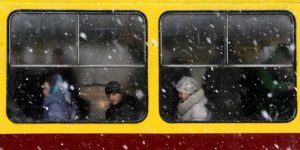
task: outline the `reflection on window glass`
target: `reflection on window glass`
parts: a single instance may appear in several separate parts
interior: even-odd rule
[[[145,20],[139,15],[111,15],[85,14],[80,16],[80,50],[81,48],[80,55],[83,58],[90,58],[88,59],[84,59],[79,63],[84,64],[144,64],[145,62],[144,50],[145,40]]]
[[[44,13],[16,13],[11,16],[10,21],[10,64],[77,64],[77,48],[76,44],[77,40],[77,26],[75,25],[77,21],[77,15],[73,14],[64,14],[60,13],[56,14]],[[56,48],[62,48],[65,51],[61,51]]]
[[[242,14],[234,14],[229,16],[228,20],[229,38],[230,46],[229,53],[231,57],[237,57],[239,59],[229,58],[230,63],[241,64],[291,64],[292,62],[275,61],[276,57],[280,57],[281,54],[275,52],[276,48],[280,45],[287,45],[286,53],[290,55],[290,59],[293,59],[295,47],[294,42],[294,23],[292,19],[289,15],[283,14],[264,15],[260,14],[256,15]]]
[[[162,64],[207,64],[222,63],[224,60],[224,30],[226,19],[224,14],[218,14],[209,14],[205,15],[193,14],[186,15],[188,14],[169,14],[162,17],[161,24],[161,30],[162,54]]]
[[[295,117],[296,111],[296,85],[295,64],[294,57],[295,53],[294,24],[289,16],[284,13],[264,14],[263,12],[255,19],[256,15],[252,15],[253,12],[249,12],[242,15],[235,13],[228,12],[224,19],[228,21],[228,26],[224,25],[218,27],[228,32],[228,41],[224,38],[222,39],[224,44],[223,49],[224,55],[221,56],[227,61],[217,61],[211,58],[208,62],[197,65],[193,63],[184,63],[172,62],[168,60],[178,60],[177,56],[173,55],[168,57],[164,50],[169,45],[175,47],[181,45],[188,47],[193,44],[188,42],[190,40],[183,40],[172,43],[172,40],[180,37],[184,38],[189,37],[195,33],[189,32],[185,32],[185,34],[177,34],[177,30],[166,22],[167,18],[176,16],[180,16],[182,20],[196,15],[187,13],[184,17],[182,13],[178,14],[174,12],[165,14],[161,22],[163,32],[161,32],[161,52],[162,58],[160,68],[160,113],[162,118],[168,122],[285,122],[290,121]],[[199,56],[206,58],[210,57],[209,53],[201,53],[206,49],[201,49],[185,60],[193,59]],[[192,28],[193,21],[185,21],[181,27],[188,31]],[[205,19],[212,15],[198,13],[197,17],[193,20],[200,20]],[[275,22],[273,17],[282,18]],[[253,25],[254,20],[259,23]],[[215,42],[212,47],[217,47]],[[273,32],[274,28],[279,31]],[[269,33],[264,36],[263,32]],[[235,17],[239,16],[238,21]],[[174,36],[168,36],[169,33]]]
[[[7,112],[9,119],[15,122],[127,122],[138,122],[145,118],[147,111],[147,89],[146,48],[145,44],[146,31],[145,27],[146,23],[143,17],[139,14],[134,12],[90,13],[79,13],[71,12],[67,13],[59,12],[36,13],[18,12],[11,16],[9,33],[10,43],[9,47],[10,59],[8,73],[8,85]],[[29,33],[33,36],[30,38],[24,36]],[[26,50],[28,46],[31,50]]]

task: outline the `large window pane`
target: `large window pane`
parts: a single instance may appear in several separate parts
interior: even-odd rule
[[[211,57],[211,53],[202,53],[208,48],[204,47],[199,47],[198,51],[186,51],[186,55],[181,55],[177,51],[164,50],[170,47],[178,47],[182,45],[189,47],[192,45],[201,46],[201,43],[186,42],[186,40],[175,40],[181,38],[192,37],[195,33],[187,30],[199,20],[205,20],[209,22],[208,16],[212,16],[216,13],[204,13],[200,12],[196,13],[191,17],[190,12],[181,12],[179,16],[176,12],[169,12],[162,17],[161,22],[161,39],[160,43],[161,48],[160,81],[160,113],[162,118],[168,122],[288,122],[295,118],[297,110],[296,85],[295,50],[294,22],[292,15],[286,12],[227,12],[216,16],[223,16],[224,23],[219,23],[216,27],[215,31],[220,31],[221,42],[211,42],[211,47],[219,47],[219,43],[223,43],[222,48],[221,55]],[[205,37],[207,32],[213,31],[204,25],[200,30],[202,31],[200,37]],[[194,63],[194,59],[201,56],[200,63]],[[181,23],[178,27],[174,22],[179,22]]]
[[[288,121],[294,118],[296,113],[296,103],[295,74],[293,68],[231,68],[210,67],[206,68],[160,68],[160,113],[165,120],[169,122],[196,121],[194,120],[181,120],[178,116],[178,106],[181,100],[176,89],[176,85],[183,76],[189,76],[194,78],[200,85],[200,89],[204,90],[205,96],[208,101],[205,106],[211,113],[210,119],[204,121],[215,122],[269,122],[267,121],[281,122]]]
[[[147,109],[147,90],[146,43],[146,20],[141,14],[134,12],[64,12],[37,12],[33,13],[27,12],[17,12],[11,15],[9,25],[9,43],[10,61],[8,67],[7,110],[7,114],[10,120],[17,123],[28,122],[112,122],[121,123],[142,121],[146,117]]]
[[[291,64],[293,63],[295,47],[294,40],[294,32],[295,30],[293,18],[290,15],[282,13],[274,14],[269,14],[271,15],[261,13],[259,14],[248,14],[230,14],[228,20],[229,25],[228,28],[230,45],[229,54],[229,63],[238,64]],[[278,49],[275,51],[277,47],[282,45],[286,45],[286,49]],[[286,57],[285,60],[277,58],[282,56]]]
[[[10,17],[10,42],[10,58],[10,64],[77,64],[77,28],[76,24],[77,20],[77,15],[73,14],[65,14],[59,13],[55,14],[51,13],[16,13]],[[64,51],[59,50],[63,49]]]
[[[112,64],[116,65],[125,64],[144,64],[146,60],[145,59],[145,31],[146,33],[145,25],[145,21],[143,17],[139,15],[115,14],[117,15],[97,14],[85,14],[80,16],[80,64]]]
[[[161,39],[162,44],[161,47],[161,60],[162,64],[216,64],[224,62],[224,33],[225,29],[226,15],[219,13],[204,14],[190,13],[168,13],[163,16],[160,23]]]

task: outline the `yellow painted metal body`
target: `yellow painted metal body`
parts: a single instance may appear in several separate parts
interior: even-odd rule
[[[168,123],[162,120],[159,113],[159,19],[162,14],[167,11],[186,11],[190,10],[197,11],[228,10],[273,10],[283,10],[291,12],[294,16],[296,20],[296,49],[300,41],[300,27],[298,29],[300,17],[300,0],[249,0],[245,1],[241,0],[139,0],[117,0],[113,1],[109,0],[87,0],[83,1],[77,0],[22,0],[1,0],[0,3],[0,134],[29,133],[201,133],[205,134],[212,133],[300,133],[300,116],[298,110],[295,119],[287,123]],[[8,17],[12,12],[18,10],[74,10],[79,11],[89,10],[93,11],[114,10],[139,11],[143,13],[147,17],[148,54],[148,115],[142,122],[136,123],[78,123],[14,123],[9,120],[6,113],[7,81],[7,52],[8,42],[7,33]],[[299,55],[296,55],[296,64],[298,64]],[[299,64],[297,65],[297,70],[300,70]],[[300,102],[297,107],[299,111]],[[296,84],[299,85],[298,79]],[[300,97],[298,93],[297,97]]]

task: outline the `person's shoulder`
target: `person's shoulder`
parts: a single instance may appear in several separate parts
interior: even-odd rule
[[[123,99],[126,100],[135,100],[137,99],[133,96],[128,94],[123,94]]]
[[[196,111],[202,110],[206,110],[205,104],[203,102],[199,102],[197,103],[192,106],[192,110],[196,110],[194,111],[198,110]]]
[[[123,102],[127,104],[132,104],[133,106],[136,102],[137,104],[137,100],[136,97],[132,96],[133,95],[124,94],[122,98]]]

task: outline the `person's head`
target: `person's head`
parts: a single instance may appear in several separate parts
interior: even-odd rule
[[[59,92],[61,90],[65,92],[67,87],[65,87],[64,81],[61,75],[57,74],[47,77],[44,81],[43,88],[43,96],[46,97],[50,95],[51,94]]]
[[[110,81],[112,82],[107,83],[105,87],[105,93],[108,99],[112,105],[115,105],[119,103],[122,99],[122,88],[121,84],[115,81]]]
[[[190,77],[183,76],[180,80],[176,85],[176,88],[178,92],[178,97],[183,101],[187,100],[192,94],[196,93],[199,88],[199,86],[196,80]]]

